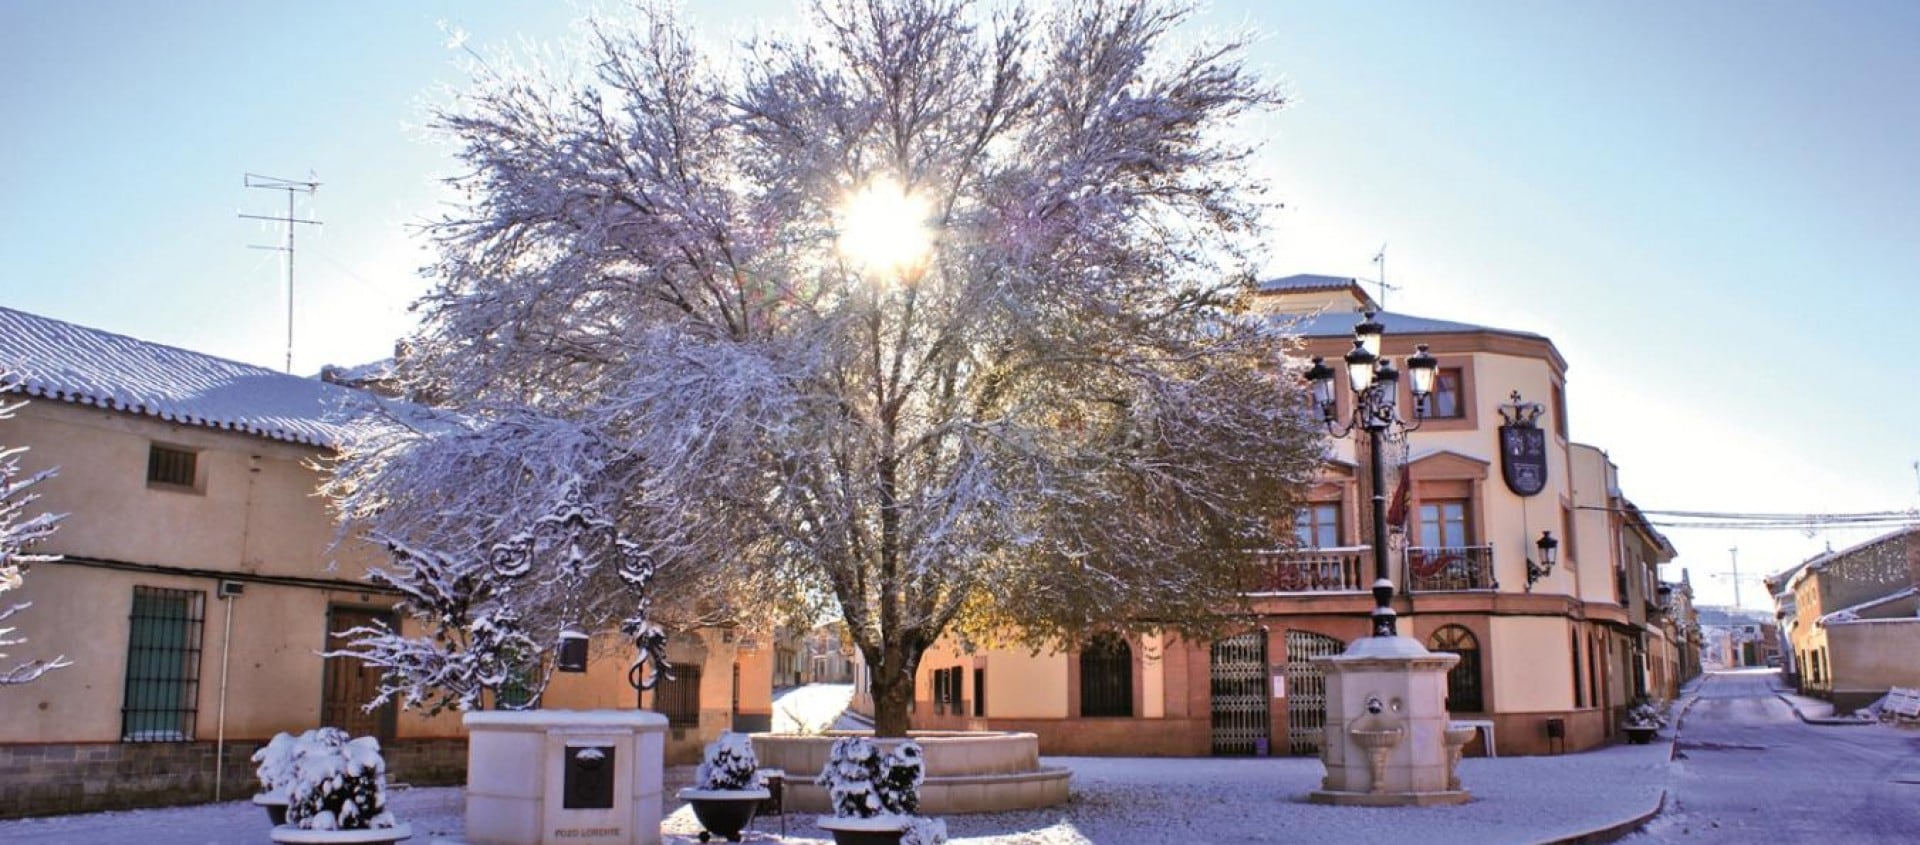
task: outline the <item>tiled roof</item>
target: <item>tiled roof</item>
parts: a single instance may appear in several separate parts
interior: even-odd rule
[[[144,415],[181,424],[236,431],[275,440],[327,447],[339,445],[350,406],[365,395],[339,386],[10,309],[0,307],[0,372],[11,372],[20,381],[16,391],[30,396]]]
[[[1258,283],[1257,290],[1263,293],[1271,293],[1293,291],[1341,290],[1357,284],[1357,280],[1353,278],[1311,274],[1298,274],[1275,279],[1264,280]]]
[[[1459,322],[1378,311],[1373,318],[1383,325],[1388,336],[1424,334],[1475,333],[1489,332],[1545,340],[1542,336],[1533,333]],[[1303,337],[1351,337],[1355,324],[1361,321],[1361,315],[1354,312],[1326,312],[1298,317],[1293,331]],[[1282,319],[1295,319],[1290,314]]]

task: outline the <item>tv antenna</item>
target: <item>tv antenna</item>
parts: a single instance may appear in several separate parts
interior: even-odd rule
[[[1376,284],[1379,289],[1379,305],[1382,312],[1386,311],[1386,295],[1389,290],[1399,290],[1398,286],[1389,285],[1386,281],[1386,261],[1387,243],[1383,243],[1371,262],[1377,266],[1377,275]]]
[[[292,372],[294,289],[295,224],[322,225],[320,221],[295,217],[295,192],[304,191],[311,197],[321,184],[310,177],[307,181],[293,180],[250,173],[244,173],[245,187],[285,191],[287,200],[287,209],[284,216],[260,215],[240,213],[241,218],[280,222],[286,225],[285,245],[249,245],[249,248],[285,252],[286,288],[287,294],[286,349],[285,367],[288,374]]]

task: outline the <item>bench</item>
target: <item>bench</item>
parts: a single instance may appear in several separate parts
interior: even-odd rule
[[[1904,719],[1920,719],[1920,690],[1909,688],[1893,687],[1888,692],[1881,709],[1883,717],[1888,714]]]

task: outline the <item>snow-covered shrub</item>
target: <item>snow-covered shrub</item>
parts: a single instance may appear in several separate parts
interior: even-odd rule
[[[918,792],[924,780],[924,761],[922,748],[916,742],[906,741],[896,746],[884,761],[874,790],[888,812],[905,815],[917,814],[918,809]]]
[[[1665,702],[1658,700],[1641,699],[1630,707],[1625,718],[1625,724],[1632,726],[1651,727],[1662,727],[1666,726]]]
[[[306,732],[296,741],[292,754],[293,783],[290,788],[291,803],[288,808],[288,823],[298,828],[318,830],[386,828],[395,827],[395,819],[386,808],[386,771],[377,740],[372,737],[352,738],[339,728],[321,728]]]
[[[882,755],[871,739],[856,736],[837,739],[831,750],[829,760],[815,783],[827,787],[835,815],[845,817],[871,817],[881,815],[912,815],[918,810],[918,791],[924,779],[923,755],[919,744],[905,740],[890,754]]]
[[[746,790],[762,788],[762,779],[758,772],[758,762],[749,737],[743,734],[727,732],[706,747],[703,759],[696,772],[696,788],[703,790]]]
[[[943,819],[916,817],[907,822],[901,840],[901,845],[940,845],[947,841],[948,833]]]
[[[299,740],[289,733],[280,732],[265,746],[256,751],[250,759],[256,763],[256,776],[260,782],[262,794],[276,796],[284,800],[288,798],[288,792],[294,781],[293,759]]]

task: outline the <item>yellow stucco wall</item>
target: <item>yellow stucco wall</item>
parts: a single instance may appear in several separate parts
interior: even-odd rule
[[[1438,452],[1450,452],[1486,463],[1487,478],[1479,487],[1474,530],[1476,543],[1494,546],[1495,578],[1504,586],[1518,587],[1525,584],[1525,563],[1542,531],[1552,530],[1556,537],[1562,536],[1562,502],[1570,500],[1568,444],[1556,429],[1552,399],[1557,377],[1551,364],[1545,359],[1480,351],[1465,355],[1441,355],[1442,366],[1460,366],[1471,371],[1472,392],[1469,397],[1478,425],[1454,430],[1425,425],[1414,435],[1408,457],[1415,461]],[[1537,421],[1547,432],[1548,481],[1543,492],[1523,498],[1510,491],[1502,479],[1496,432],[1500,424],[1499,406],[1511,402],[1510,394],[1518,389],[1524,401],[1539,403],[1548,410]],[[1576,557],[1563,547],[1560,567],[1533,588],[1537,592],[1573,594],[1576,586],[1569,563]],[[1366,438],[1357,436],[1331,441],[1337,460],[1355,464],[1356,444]],[[1402,361],[1407,351],[1389,344],[1388,355]],[[1397,445],[1389,451],[1390,460],[1399,460]],[[1410,528],[1413,544],[1418,545],[1418,534]]]
[[[1573,708],[1572,662],[1568,650],[1570,633],[1567,621],[1559,618],[1529,617],[1490,617],[1489,622],[1492,645],[1487,655],[1494,700],[1500,713],[1509,713],[1565,711]]]
[[[34,510],[69,514],[41,551],[67,555],[69,561],[38,564],[6,601],[32,601],[33,607],[11,620],[30,641],[10,649],[9,662],[64,654],[75,663],[28,685],[0,689],[0,742],[116,741],[120,734],[134,586],[196,591],[204,595],[195,725],[197,739],[214,739],[220,729],[222,701],[228,738],[265,738],[278,731],[311,728],[319,721],[327,609],[330,604],[390,608],[394,599],[356,588],[374,551],[353,542],[334,547],[335,530],[315,489],[321,475],[307,464],[320,454],[316,449],[43,400],[29,404],[0,426],[0,443],[32,447],[21,462],[29,470],[58,466],[59,476],[34,489],[44,495]],[[198,452],[196,490],[150,488],[146,480],[149,445],[157,441]],[[246,581],[241,596],[221,600],[215,588],[224,574],[318,579],[339,584],[335,589]],[[398,723],[401,737],[458,735],[457,715],[426,718],[403,715]],[[206,575],[108,568],[121,566],[208,570]]]
[[[1914,656],[1920,654],[1920,620],[1910,618],[1833,623],[1825,625],[1825,646],[1833,664],[1832,691],[1836,693],[1879,694],[1894,686],[1920,687],[1920,663]]]

